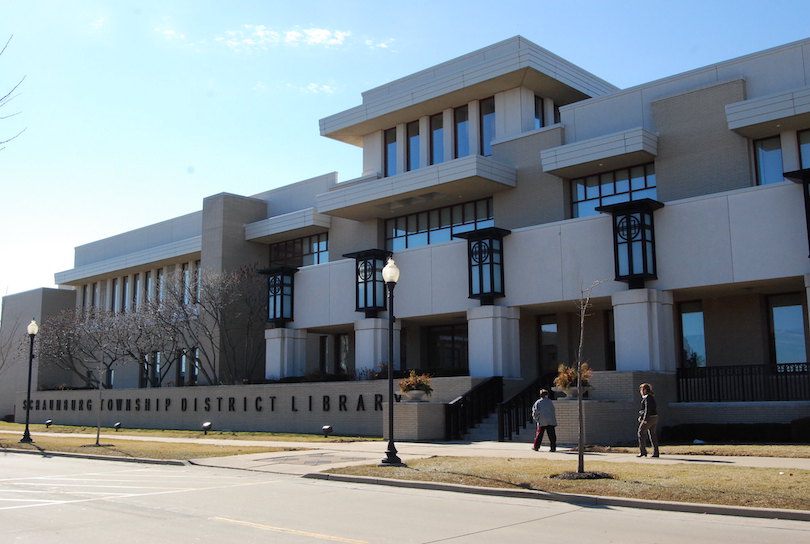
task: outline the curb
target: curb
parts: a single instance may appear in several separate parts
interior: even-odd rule
[[[3,449],[2,453],[15,453],[39,455],[43,457],[62,457],[109,461],[161,465],[184,466],[189,465],[188,461],[176,460],[169,460],[142,458],[135,458],[108,456],[93,454],[85,454],[68,452],[38,451],[19,449]]]
[[[372,477],[343,475],[324,473],[310,473],[303,475],[304,478],[336,481],[341,482],[391,486],[396,487],[457,492],[482,495],[555,501],[587,506],[618,507],[705,514],[723,515],[756,518],[810,521],[810,511],[798,510],[780,510],[735,506],[665,501],[652,501],[614,497],[552,493],[532,490],[492,488],[443,483],[386,479]]]

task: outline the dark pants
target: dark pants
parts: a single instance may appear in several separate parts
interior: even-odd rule
[[[645,423],[640,422],[638,430],[638,441],[640,452],[643,456],[647,454],[645,443],[648,437],[653,450],[653,455],[658,456],[659,452],[659,447],[657,437],[657,427],[658,415],[648,417]]]
[[[551,425],[549,426],[539,426],[538,425],[533,447],[536,450],[538,450],[541,444],[543,437],[545,431],[547,431],[550,444],[550,451],[556,451],[556,433],[555,426]]]

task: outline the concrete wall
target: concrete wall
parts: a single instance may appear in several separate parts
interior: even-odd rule
[[[658,156],[655,161],[658,200],[666,202],[713,192],[725,191],[754,185],[749,151],[750,145],[747,139],[727,129],[725,105],[745,99],[745,82],[741,80],[731,82],[699,89],[656,101],[652,105],[653,120],[658,136]]]
[[[40,334],[46,333],[48,317],[70,309],[74,304],[74,294],[73,290],[37,289],[3,297],[0,333],[0,418],[14,413],[21,405],[20,397],[15,398],[15,394],[27,388],[30,341],[27,331],[27,327],[33,317],[40,326]],[[40,387],[55,387],[62,383],[72,383],[72,378],[67,372],[56,369],[51,365],[45,367],[44,362],[39,356],[39,340],[35,338],[32,374],[32,393]]]

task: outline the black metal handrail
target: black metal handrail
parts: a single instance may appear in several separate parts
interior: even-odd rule
[[[503,399],[503,377],[495,376],[477,385],[467,392],[445,405],[445,434],[447,440],[460,440],[469,429],[473,427],[494,411],[496,407]]]
[[[739,402],[762,401],[789,401],[810,400],[810,366],[807,362],[758,365],[712,366],[677,369],[677,393],[679,402]]]
[[[537,393],[540,386],[540,380],[536,379],[520,391],[508,399],[498,405],[498,441],[501,442],[508,440],[513,440],[515,435],[519,435],[520,429],[526,429],[531,418],[531,408],[537,397]]]

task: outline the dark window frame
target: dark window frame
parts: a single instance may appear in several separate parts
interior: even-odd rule
[[[458,233],[490,227],[494,225],[494,210],[492,197],[480,199],[391,218],[385,221],[385,246],[387,251],[397,251],[417,247],[423,247],[452,240],[453,236]],[[440,224],[433,226],[434,217],[441,221],[442,215],[446,216],[449,210],[450,224],[446,226]],[[442,236],[439,240],[431,241],[431,233],[443,232],[449,228],[449,236]],[[391,236],[397,228],[398,222],[405,225],[405,233],[398,236]],[[405,239],[404,247],[394,248],[395,240]],[[411,239],[417,240],[417,235],[420,239],[426,237],[427,243],[410,242]],[[413,233],[408,228],[411,223],[416,224]],[[425,217],[426,223],[422,229],[421,221]],[[485,212],[479,218],[481,207]],[[456,222],[455,217],[460,215],[460,221]],[[470,207],[472,207],[472,217],[469,217]]]
[[[657,192],[657,178],[654,161],[616,169],[571,179],[569,183],[570,193],[570,205],[569,212],[571,218],[586,217],[595,215],[599,212],[581,216],[577,205],[590,202],[596,204],[595,208],[606,205],[605,200],[624,195],[629,197],[625,200],[616,198],[616,202],[628,202],[645,198],[655,199]],[[632,188],[632,171],[637,168],[644,168],[644,186],[637,189]],[[616,174],[626,170],[628,174],[627,182],[629,190],[623,191],[616,190]],[[595,186],[598,194],[594,197],[587,197],[587,180],[595,178],[598,182]],[[585,198],[577,199],[577,187],[580,181],[584,184]],[[654,195],[645,194],[637,198],[633,198],[633,195],[638,195],[652,189],[656,190]],[[613,192],[607,192],[604,188],[613,184]],[[610,177],[611,181],[603,183],[603,179]]]

